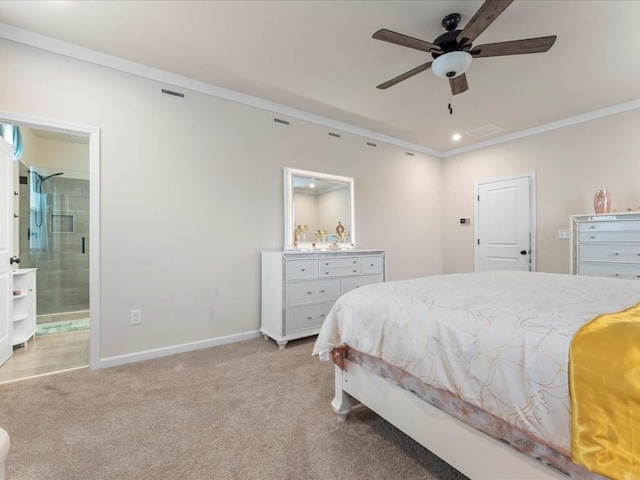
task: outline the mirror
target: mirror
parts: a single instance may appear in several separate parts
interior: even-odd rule
[[[292,169],[284,167],[284,203],[285,207],[284,218],[284,249],[308,249],[333,250],[355,248],[353,178],[344,177]]]

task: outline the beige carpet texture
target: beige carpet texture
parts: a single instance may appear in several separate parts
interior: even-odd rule
[[[291,342],[284,351],[261,338],[98,371],[85,369],[0,385],[0,424],[10,435],[11,447],[6,464],[6,480],[70,480],[297,479],[388,479],[461,480],[465,477],[362,405],[354,408],[346,423],[339,423],[330,406],[333,393],[333,366],[311,356],[313,339]]]

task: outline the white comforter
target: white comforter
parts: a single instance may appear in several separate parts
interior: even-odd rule
[[[314,348],[314,354],[327,361],[332,346],[347,345],[359,351],[379,358],[406,371],[424,382],[449,391],[566,452],[570,449],[570,404],[568,386],[568,355],[571,339],[581,326],[600,314],[619,311],[640,302],[640,281],[526,272],[489,272],[483,273],[446,275],[372,285],[353,290],[339,299],[325,321]]]

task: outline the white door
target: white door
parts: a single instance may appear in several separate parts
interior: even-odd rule
[[[535,270],[533,259],[534,224],[533,205],[533,183],[535,179],[533,173],[522,176],[476,182],[476,271],[486,271],[509,270],[526,271]]]
[[[0,136],[0,365],[6,362],[13,352],[12,338],[13,316],[13,276],[10,262],[13,252],[12,246],[13,238],[13,156],[12,147]]]

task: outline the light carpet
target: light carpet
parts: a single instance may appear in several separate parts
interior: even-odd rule
[[[354,408],[346,423],[339,423],[330,407],[333,391],[333,366],[311,356],[312,339],[291,342],[284,351],[261,338],[98,371],[79,370],[7,384],[0,385],[0,425],[10,433],[11,447],[6,466],[7,480],[57,479],[64,480],[257,479],[346,479],[461,480],[465,477],[362,405]]]

